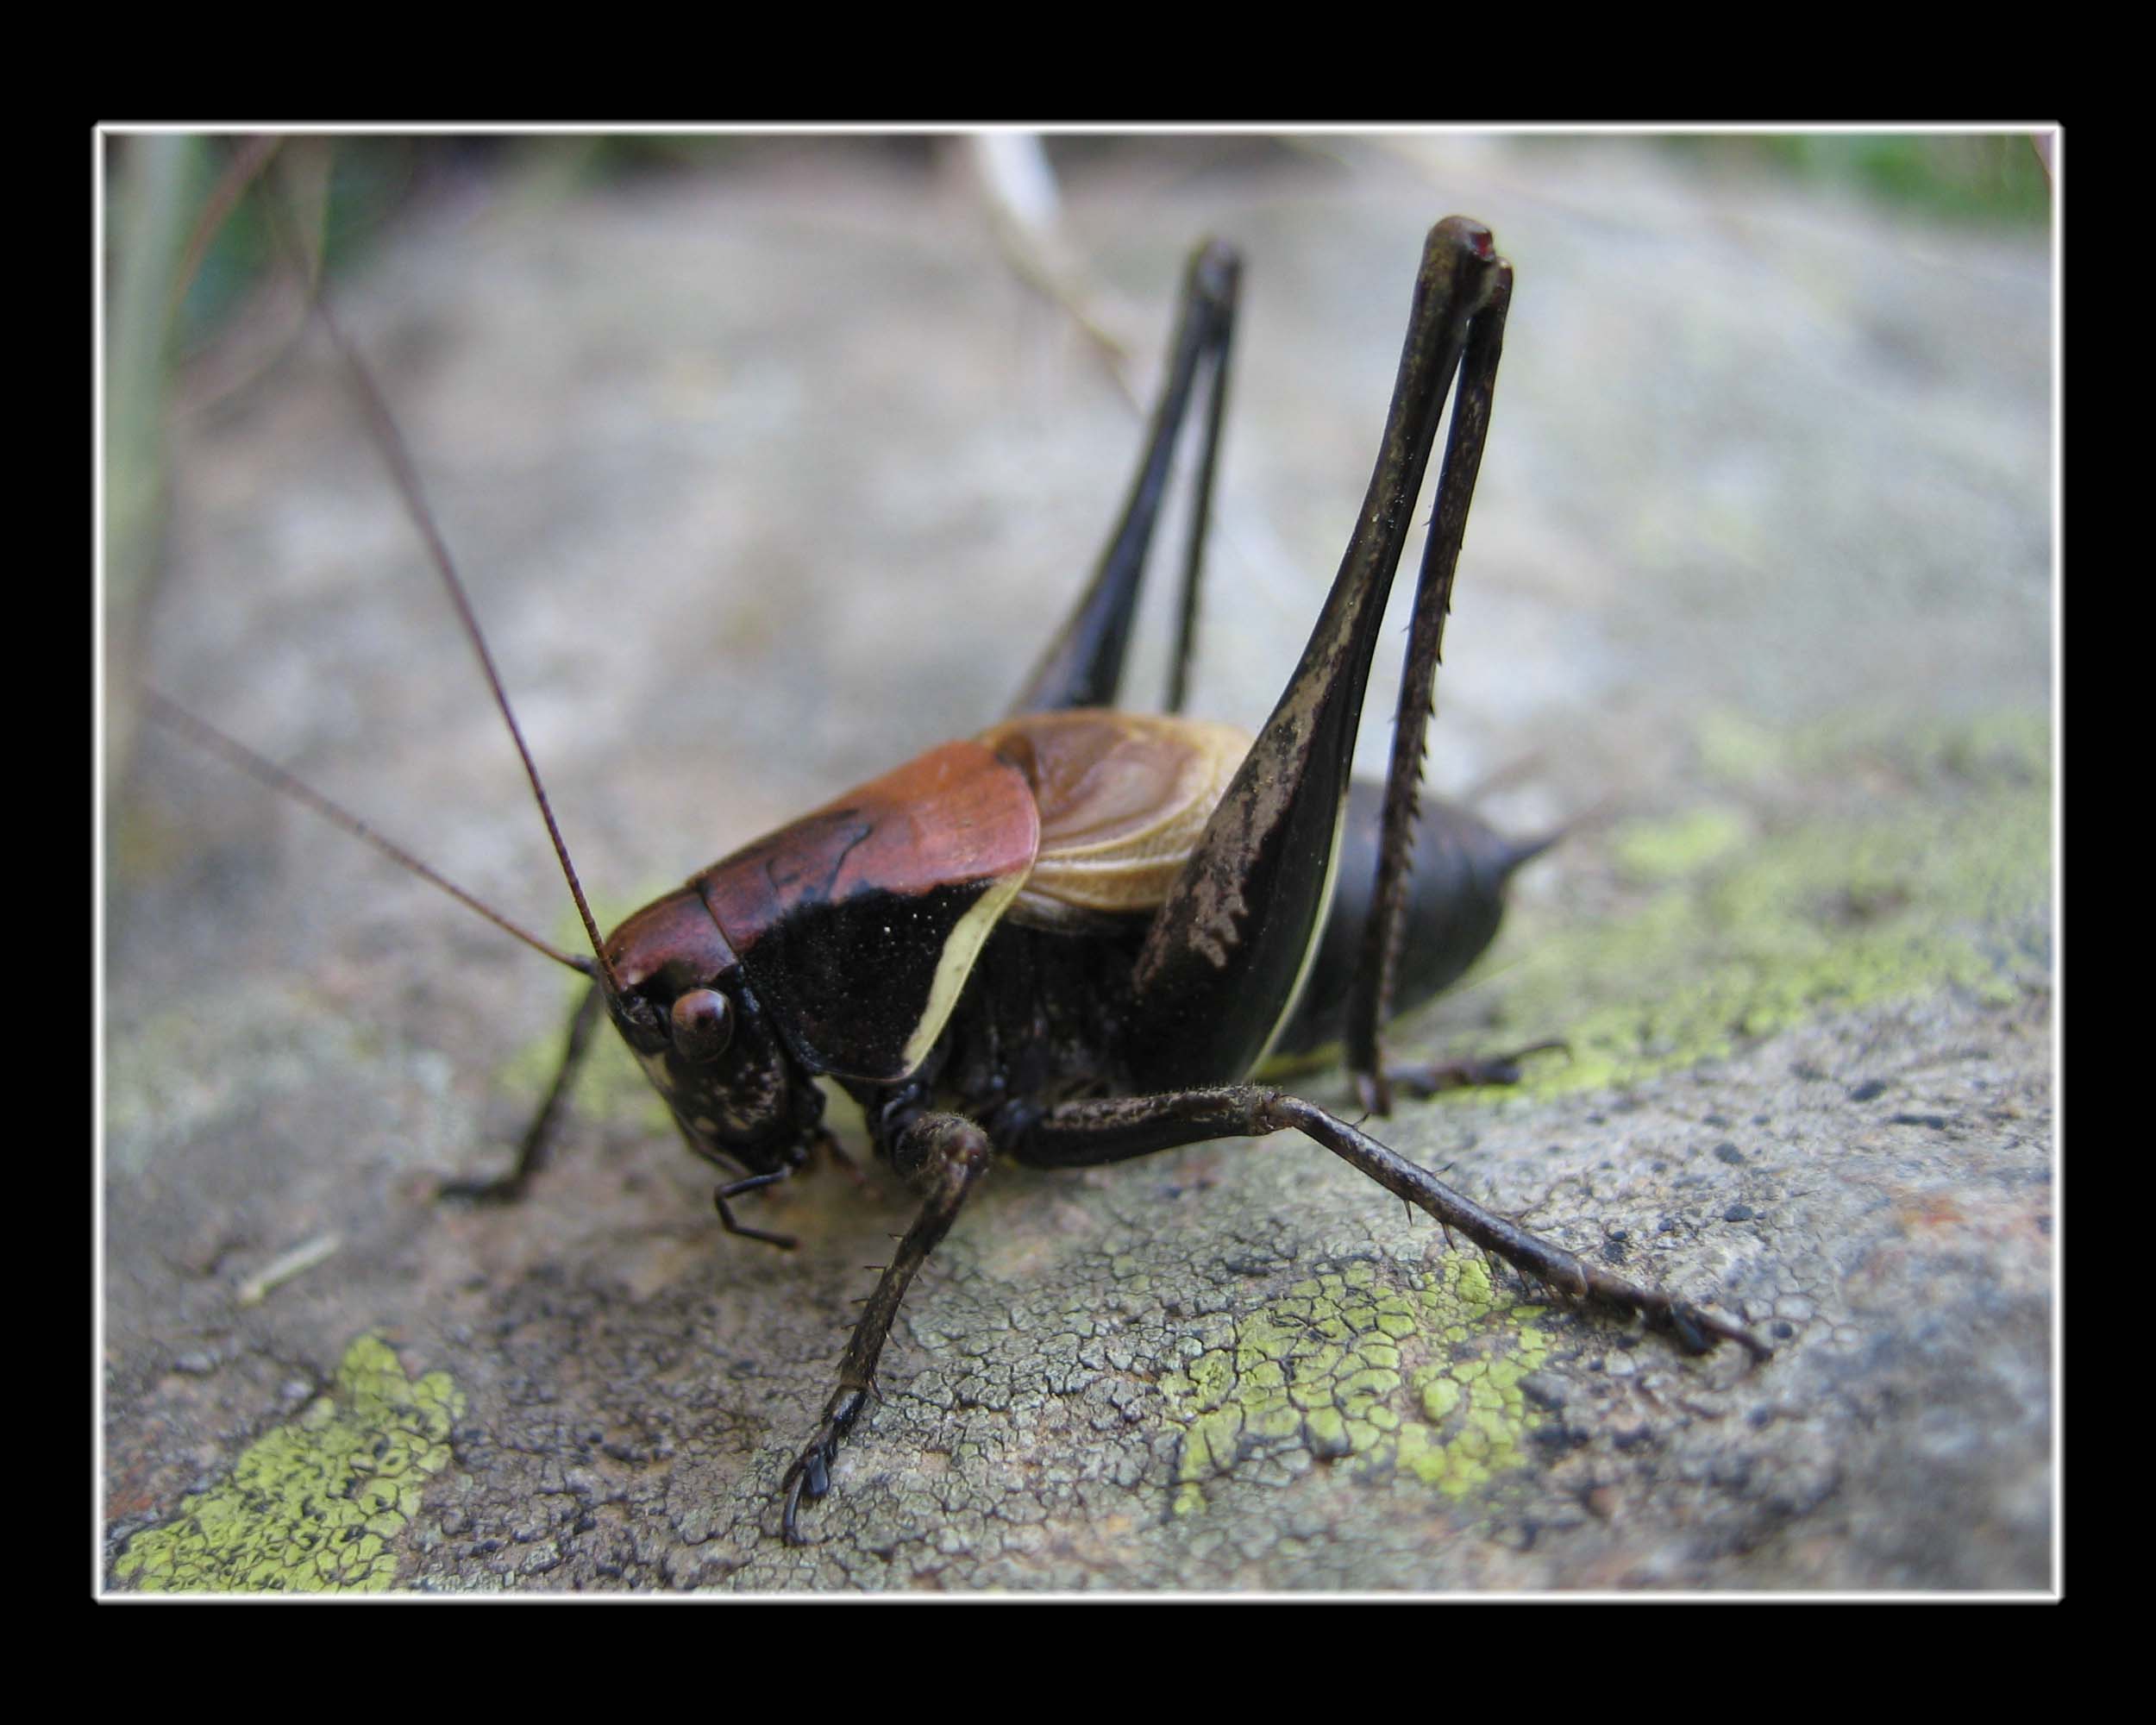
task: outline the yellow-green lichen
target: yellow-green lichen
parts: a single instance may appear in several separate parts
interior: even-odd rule
[[[1421,1286],[1389,1286],[1372,1264],[1311,1277],[1238,1320],[1232,1339],[1163,1380],[1171,1416],[1184,1428],[1174,1509],[1184,1515],[1204,1506],[1206,1489],[1256,1456],[1296,1450],[1362,1471],[1401,1471],[1449,1496],[1463,1496],[1524,1460],[1523,1441],[1539,1420],[1520,1389],[1520,1379],[1544,1362],[1548,1342],[1530,1320],[1539,1309],[1495,1293],[1482,1261],[1454,1254]]]
[[[1786,742],[1776,732],[1745,714],[1727,709],[1711,709],[1694,726],[1694,748],[1705,778],[1727,785],[1753,786],[1779,768],[1787,755]]]
[[[1620,1085],[1731,1054],[1745,1043],[1819,1014],[1954,988],[2002,1004],[2048,977],[2051,888],[2049,724],[2040,713],[1896,731],[1849,718],[1791,736],[1772,751],[1768,731],[1727,719],[1704,727],[1701,753],[1725,782],[1740,767],[1755,776],[1747,808],[1718,800],[1660,824],[1633,824],[1618,835],[1615,856],[1626,877],[1651,891],[1581,925],[1516,932],[1488,984],[1499,1037],[1562,1037],[1571,1054],[1531,1062],[1523,1089],[1546,1094]]]
[[[1618,864],[1634,880],[1658,884],[1695,873],[1738,850],[1748,836],[1749,824],[1741,811],[1718,805],[1708,805],[1670,821],[1634,823],[1624,828],[1615,837],[1613,846]]]
[[[115,1568],[116,1578],[144,1591],[364,1591],[387,1590],[396,1578],[398,1544],[419,1508],[423,1482],[449,1462],[448,1434],[464,1409],[464,1398],[444,1371],[411,1380],[386,1342],[367,1334],[348,1348],[329,1393],[318,1397],[298,1418],[248,1446],[226,1484],[184,1501],[174,1521],[134,1536]]]

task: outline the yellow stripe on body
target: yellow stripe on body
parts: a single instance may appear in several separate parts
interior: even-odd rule
[[[992,881],[980,898],[956,922],[943,945],[924,1013],[903,1049],[901,1078],[912,1073],[926,1057],[946,1025],[967,983],[983,944],[1029,878],[1030,870],[1016,872]]]

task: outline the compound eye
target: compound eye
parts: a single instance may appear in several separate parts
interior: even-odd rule
[[[717,1059],[728,1047],[733,1032],[734,1017],[730,1004],[724,994],[711,988],[696,988],[685,993],[674,1002],[670,1013],[673,1044],[677,1052],[691,1063],[704,1063]]]

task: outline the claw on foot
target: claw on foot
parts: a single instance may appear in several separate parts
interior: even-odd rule
[[[1772,1348],[1743,1327],[1718,1317],[1688,1302],[1672,1302],[1667,1312],[1667,1324],[1681,1348],[1688,1353],[1702,1354],[1711,1351],[1720,1340],[1730,1340],[1743,1347],[1755,1363],[1762,1363],[1772,1357]]]
[[[820,1444],[813,1444],[790,1467],[781,1484],[784,1493],[781,1520],[782,1538],[788,1545],[807,1544],[797,1524],[798,1508],[804,1495],[812,1499],[822,1497],[829,1490],[828,1456]]]
[[[830,1484],[830,1471],[840,1443],[857,1419],[873,1384],[857,1382],[844,1384],[834,1394],[814,1433],[791,1465],[781,1482],[783,1496],[781,1532],[787,1544],[805,1544],[797,1525],[797,1512],[802,1498],[819,1499],[828,1492]]]
[[[435,1195],[437,1201],[452,1201],[476,1205],[504,1204],[517,1201],[523,1195],[528,1182],[511,1174],[490,1180],[444,1180],[437,1183]]]

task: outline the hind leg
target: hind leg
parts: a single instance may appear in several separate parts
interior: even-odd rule
[[[1241,263],[1231,248],[1211,241],[1194,252],[1187,267],[1168,373],[1124,511],[1076,606],[1058,630],[1009,711],[1013,714],[1115,705],[1147,556],[1169,479],[1175,445],[1195,397],[1200,368],[1207,369],[1205,425],[1182,579],[1180,635],[1167,708],[1176,712],[1182,706],[1195,627],[1198,584],[1225,404],[1225,385]]]
[[[1332,587],[1294,674],[1149,928],[1133,973],[1128,1053],[1139,1088],[1163,1093],[1240,1080],[1254,1069],[1280,1031],[1314,955],[1328,898],[1362,706],[1376,642],[1453,376],[1468,352],[1483,367],[1463,386],[1485,407],[1511,273],[1481,224],[1455,216],[1431,231],[1418,273],[1401,366],[1369,491]],[[1454,436],[1439,483],[1440,504],[1463,517],[1481,441]],[[1443,610],[1452,560],[1433,554],[1421,572],[1421,605]],[[1427,711],[1404,703],[1401,724],[1419,727]]]

